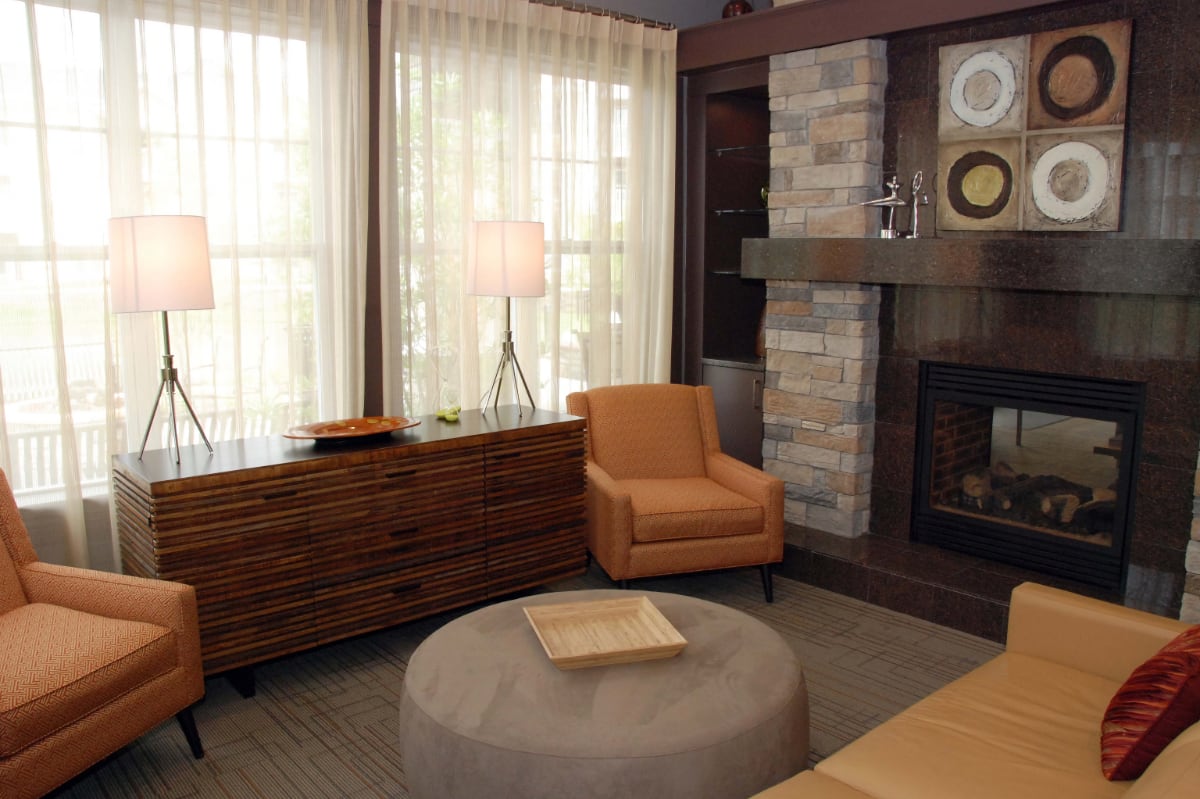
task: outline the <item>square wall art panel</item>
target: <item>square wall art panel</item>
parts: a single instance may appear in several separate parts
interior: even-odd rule
[[[1009,230],[1019,229],[1021,218],[1019,199],[1022,182],[1021,166],[1023,161],[1022,140],[1016,136],[1004,138],[944,142],[938,146],[938,184],[937,225],[944,229]]]
[[[949,230],[1118,230],[1131,27],[1131,19],[1102,24],[942,47],[939,52],[939,96],[938,227]]]

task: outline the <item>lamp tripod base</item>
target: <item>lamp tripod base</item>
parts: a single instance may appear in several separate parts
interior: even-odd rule
[[[163,356],[164,365],[161,371],[161,378],[152,413],[144,434],[138,456],[140,461],[143,455],[164,393],[168,396],[170,426],[168,442],[168,450],[174,441],[176,463],[181,463],[181,453],[177,427],[177,419],[175,399],[176,391],[183,400],[185,406],[200,436],[211,455],[214,450],[202,427],[186,393],[178,380],[178,371],[173,365],[173,356],[168,353]]]
[[[506,329],[500,360],[491,385],[482,403],[482,407],[486,407],[490,398],[494,408],[498,408],[500,396],[506,370],[511,372],[514,386],[519,416],[523,416],[523,408],[521,400],[521,388],[523,387],[531,409],[536,409],[532,394],[525,379],[523,372],[517,359],[510,329]]]

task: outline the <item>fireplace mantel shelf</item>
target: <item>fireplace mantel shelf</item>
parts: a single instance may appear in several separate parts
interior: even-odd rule
[[[742,277],[776,280],[810,280],[845,283],[946,286],[1076,293],[1112,293],[1200,298],[1200,240],[1160,239],[938,238],[898,239],[830,238],[743,239],[742,250]]]

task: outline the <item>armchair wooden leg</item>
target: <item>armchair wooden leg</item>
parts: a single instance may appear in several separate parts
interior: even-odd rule
[[[176,717],[188,743],[195,760],[204,758],[204,752],[191,708],[189,707],[178,713]]]
[[[623,590],[628,589],[629,585],[629,579],[622,579],[618,581],[618,587]]]
[[[773,603],[773,579],[770,564],[762,564],[760,568],[762,582],[766,603]]]

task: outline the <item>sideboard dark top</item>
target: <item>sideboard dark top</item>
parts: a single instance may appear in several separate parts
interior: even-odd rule
[[[137,482],[149,493],[151,485],[155,494],[171,493],[171,483],[209,476],[219,478],[244,470],[279,467],[281,472],[305,471],[307,466],[315,469],[328,468],[320,462],[328,458],[348,456],[347,461],[362,462],[373,460],[372,453],[378,453],[379,461],[388,459],[390,450],[402,447],[413,456],[476,445],[482,446],[528,435],[529,429],[538,427],[584,429],[583,418],[540,409],[523,408],[519,415],[517,405],[497,408],[463,410],[457,422],[447,422],[430,415],[409,418],[420,421],[419,425],[387,434],[355,438],[314,440],[286,438],[279,434],[213,443],[214,451],[211,455],[203,445],[182,446],[178,465],[174,459],[174,449],[147,450],[141,459],[134,453],[115,455],[112,460],[124,475]]]
[[[742,277],[782,280],[808,280],[870,284],[925,285],[1084,293],[1117,293],[1200,298],[1200,241],[1175,239],[987,238],[891,239],[863,238],[796,238],[744,239],[742,246]]]

